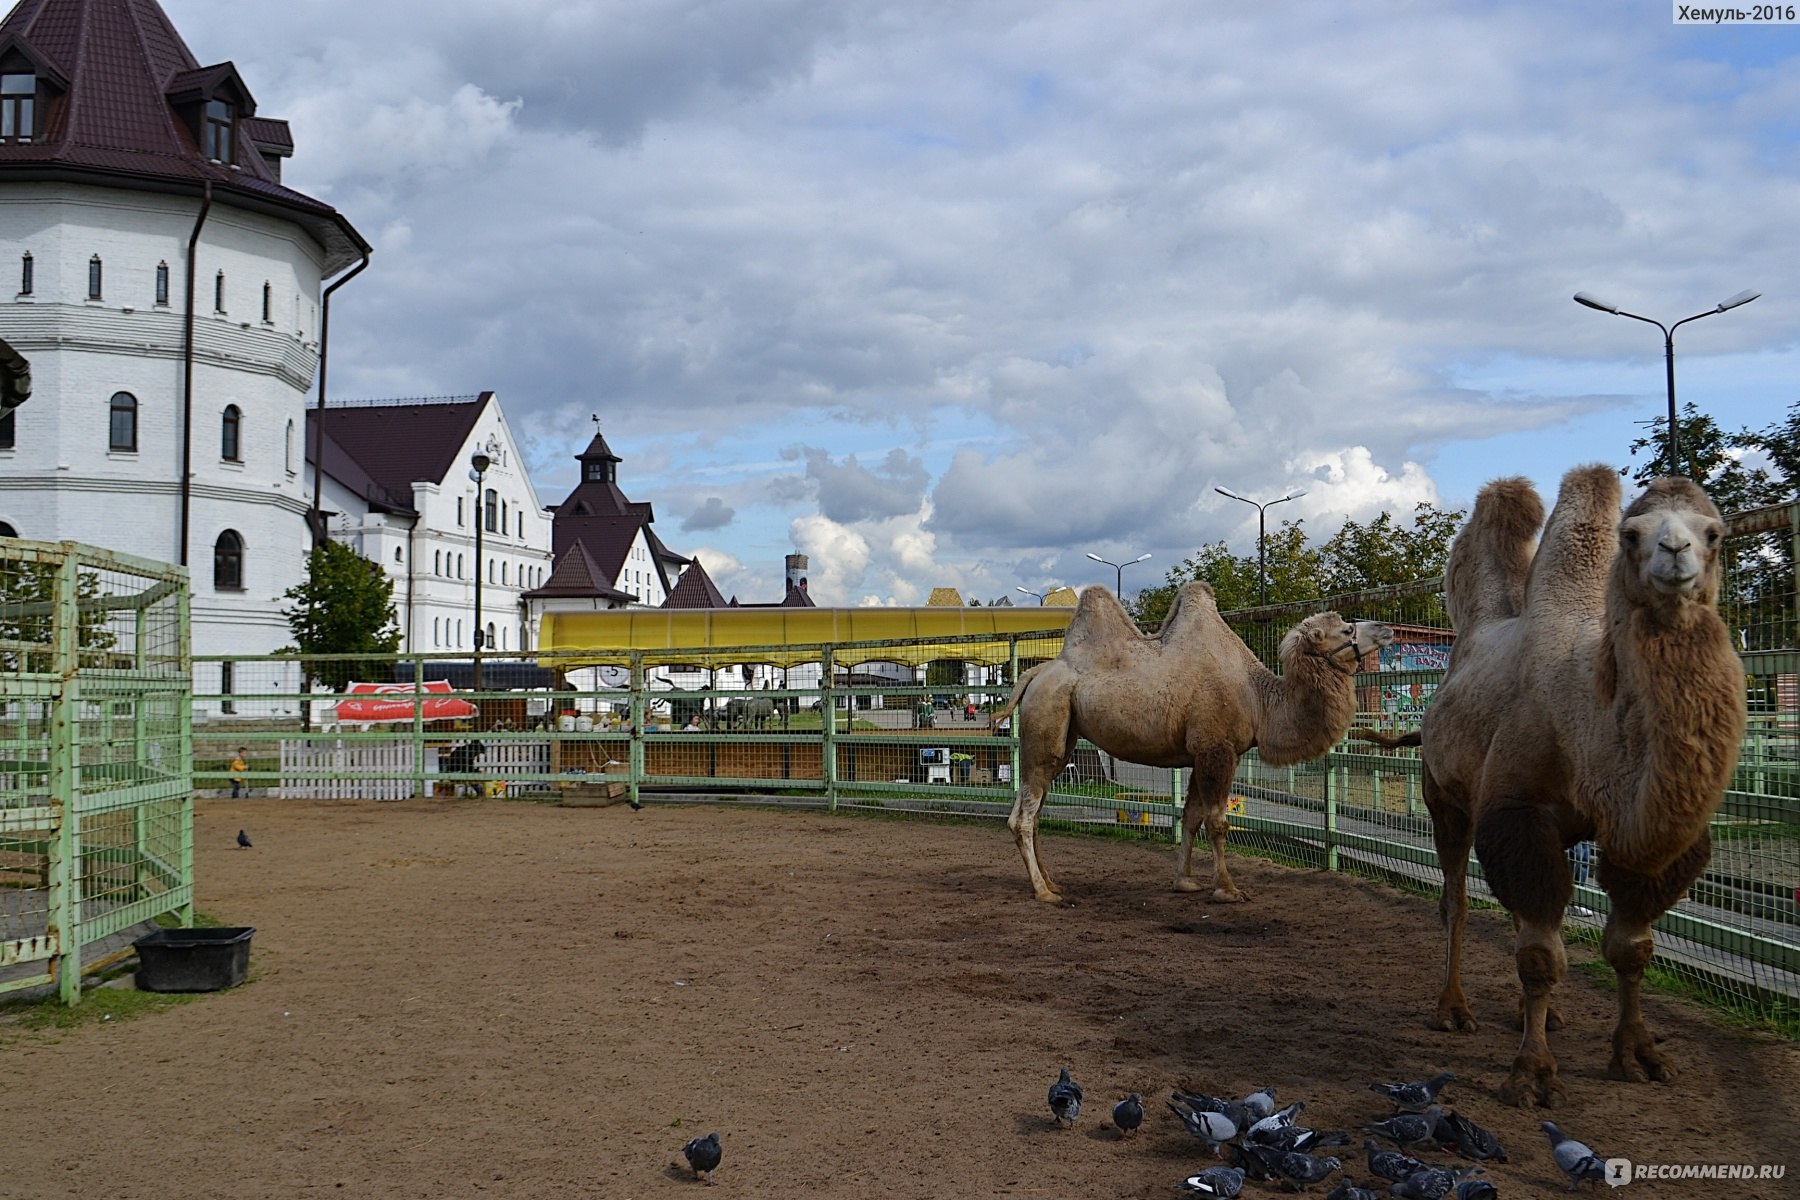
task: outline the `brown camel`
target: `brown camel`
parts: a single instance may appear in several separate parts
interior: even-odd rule
[[[1024,671],[996,722],[1017,708],[1020,740],[1020,785],[1009,822],[1038,900],[1057,903],[1062,897],[1037,858],[1036,826],[1048,787],[1069,762],[1079,739],[1085,738],[1120,760],[1160,767],[1193,767],[1184,807],[1174,886],[1179,892],[1202,890],[1191,870],[1193,840],[1204,823],[1213,844],[1213,898],[1224,902],[1244,899],[1225,866],[1226,806],[1238,759],[1247,749],[1258,746],[1263,762],[1282,766],[1321,755],[1343,737],[1355,714],[1354,674],[1363,655],[1392,642],[1392,629],[1372,622],[1351,622],[1331,612],[1309,616],[1286,635],[1279,650],[1284,675],[1272,674],[1220,617],[1210,585],[1194,581],[1182,587],[1162,628],[1154,635],[1141,634],[1113,593],[1097,586],[1082,592],[1059,658]]]
[[[1450,552],[1445,597],[1458,636],[1446,675],[1417,733],[1369,740],[1422,746],[1423,789],[1445,878],[1440,910],[1448,935],[1446,967],[1435,1023],[1448,1031],[1477,1027],[1459,980],[1468,857],[1472,844],[1494,894],[1515,917],[1523,1040],[1500,1096],[1509,1103],[1554,1105],[1565,1095],[1545,1033],[1561,1025],[1551,997],[1567,966],[1560,926],[1574,886],[1566,850],[1583,839],[1598,844],[1598,880],[1613,900],[1601,947],[1617,976],[1619,1004],[1609,1076],[1625,1080],[1672,1079],[1676,1073],[1643,1023],[1640,1004],[1641,977],[1652,952],[1651,923],[1683,895],[1710,858],[1709,824],[1733,772],[1745,722],[1744,672],[1716,608],[1722,521],[1704,492],[1688,479],[1656,479],[1619,519],[1620,485],[1614,470],[1597,465],[1569,471],[1536,553],[1532,545],[1543,516],[1543,503],[1525,479],[1502,479],[1486,485]]]

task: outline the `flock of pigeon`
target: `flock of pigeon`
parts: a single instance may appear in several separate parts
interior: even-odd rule
[[[1297,1122],[1307,1103],[1299,1100],[1277,1109],[1274,1087],[1258,1090],[1238,1101],[1176,1090],[1166,1104],[1213,1156],[1229,1161],[1194,1173],[1176,1185],[1181,1191],[1229,1199],[1238,1196],[1247,1180],[1267,1181],[1301,1192],[1337,1173],[1341,1178],[1325,1200],[1379,1200],[1384,1183],[1389,1196],[1405,1200],[1497,1200],[1498,1188],[1480,1163],[1508,1160],[1497,1137],[1468,1118],[1437,1103],[1439,1093],[1455,1076],[1444,1072],[1425,1082],[1369,1085],[1393,1105],[1392,1116],[1361,1126],[1366,1157],[1368,1185],[1357,1185],[1339,1157],[1314,1152],[1354,1143],[1349,1131],[1318,1131]],[[1582,1182],[1604,1180],[1604,1160],[1584,1145],[1566,1137],[1553,1123],[1543,1122],[1556,1164],[1576,1190]],[[1065,1066],[1048,1091],[1049,1105],[1058,1127],[1072,1127],[1080,1115],[1084,1092]],[[1111,1119],[1123,1138],[1135,1138],[1146,1118],[1141,1094],[1133,1092],[1113,1106]],[[1452,1150],[1473,1165],[1435,1166],[1408,1153],[1426,1148]]]

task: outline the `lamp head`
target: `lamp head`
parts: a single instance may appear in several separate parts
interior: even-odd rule
[[[1091,552],[1086,553],[1086,557],[1092,560],[1099,562],[1106,563],[1107,560],[1102,559],[1101,557]]]
[[[1132,560],[1133,563],[1145,561],[1151,557],[1151,553],[1147,552]]]
[[[1736,294],[1718,304],[1716,311],[1723,312],[1750,302],[1761,296],[1759,292],[1747,289]]]
[[[473,469],[478,475],[484,475],[492,463],[491,457],[484,452],[478,451],[471,456],[470,462]]]
[[[1586,292],[1577,292],[1573,298],[1576,302],[1590,308],[1611,314],[1618,314],[1619,306],[1594,296]]]

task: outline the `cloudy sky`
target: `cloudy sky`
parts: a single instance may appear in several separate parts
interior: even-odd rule
[[[1677,333],[1678,392],[1733,429],[1782,417],[1799,378],[1800,183],[1800,27],[1676,27],[1667,0],[1224,4],[1177,0],[393,0],[275,5],[163,0],[201,62],[235,61],[266,115],[290,119],[297,147],[285,179],[344,211],[377,249],[371,267],[335,295],[331,377],[334,398],[499,392],[546,504],[562,499],[597,412],[631,497],[655,502],[658,532],[745,600],[776,599],[784,553],[807,552],[821,603],[919,603],[938,584],[981,599],[1114,578],[1083,555],[1152,559],[1125,572],[1129,591],[1216,539],[1252,554],[1256,513],[1213,487],[1265,500],[1305,490],[1269,517],[1303,518],[1313,536],[1424,500],[1462,508],[1486,478],[1524,472],[1548,490],[1570,464],[1625,461],[1640,423],[1665,411],[1661,335],[1651,326],[1575,306],[1578,289],[1669,322],[1751,287],[1764,297]]]

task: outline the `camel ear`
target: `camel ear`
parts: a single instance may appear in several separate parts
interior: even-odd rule
[[[1610,625],[1603,633],[1597,648],[1595,667],[1595,684],[1598,700],[1603,704],[1611,704],[1616,694],[1618,669],[1614,649],[1612,631]]]

